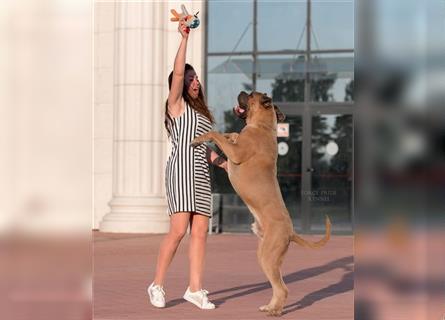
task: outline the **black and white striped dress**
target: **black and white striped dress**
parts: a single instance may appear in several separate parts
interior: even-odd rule
[[[167,162],[165,180],[169,215],[179,212],[192,212],[208,216],[211,216],[211,190],[209,169],[209,165],[206,158],[206,146],[203,144],[193,148],[190,144],[195,137],[208,132],[212,129],[212,124],[207,118],[193,109],[186,102],[185,109],[181,116],[175,118],[169,123],[171,135],[172,149],[170,156]]]

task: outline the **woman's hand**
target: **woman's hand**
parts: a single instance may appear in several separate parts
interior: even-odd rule
[[[220,156],[214,151],[210,148],[211,147],[206,146],[206,156],[208,163],[209,163],[215,166],[222,168],[227,172],[228,172],[227,164],[227,160],[226,160],[221,156]]]
[[[185,22],[183,19],[179,21],[178,30],[182,36],[184,38],[182,39],[187,39],[190,31],[190,28],[186,26]]]

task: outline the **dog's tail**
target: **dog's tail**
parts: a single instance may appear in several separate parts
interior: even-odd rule
[[[326,229],[324,238],[316,242],[307,241],[295,233],[292,235],[290,240],[302,246],[312,248],[319,248],[323,246],[329,241],[331,232],[331,224],[330,220],[328,216],[326,216],[325,225],[326,225]]]

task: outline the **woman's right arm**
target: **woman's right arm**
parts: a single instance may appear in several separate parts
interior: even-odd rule
[[[227,160],[211,149],[210,147],[206,146],[206,155],[208,163],[218,167],[223,168],[226,172],[228,171],[227,164]]]
[[[188,31],[183,20],[179,21],[178,30],[182,36],[182,39],[175,59],[173,73],[172,83],[168,98],[168,105],[169,113],[174,117],[179,116],[182,112],[182,107],[181,102],[182,94],[184,83],[184,74],[186,53],[188,36]]]

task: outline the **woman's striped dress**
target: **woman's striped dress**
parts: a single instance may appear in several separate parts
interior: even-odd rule
[[[172,147],[172,151],[167,162],[165,180],[169,215],[179,212],[193,212],[208,216],[211,216],[211,190],[209,169],[209,165],[206,159],[206,146],[203,144],[193,148],[190,144],[194,138],[202,134],[209,132],[212,128],[211,122],[204,116],[193,109],[186,103],[185,110],[181,116],[175,118],[169,123],[170,127]]]

